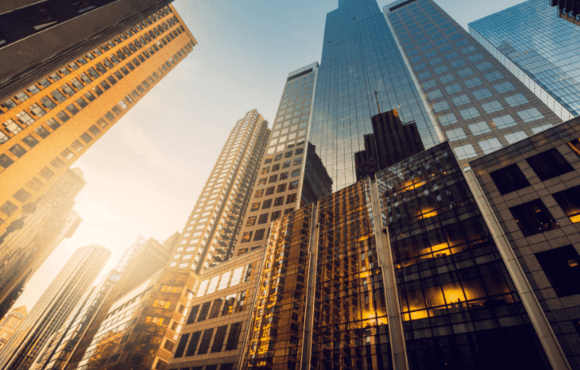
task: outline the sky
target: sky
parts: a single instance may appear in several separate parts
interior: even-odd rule
[[[74,210],[84,219],[72,238],[64,240],[32,278],[14,307],[25,305],[30,310],[76,249],[86,245],[99,244],[111,250],[112,255],[101,275],[113,268],[122,254],[140,235],[163,241],[177,231],[181,232],[213,166],[235,122],[252,109],[257,109],[270,123],[274,118],[288,73],[316,61],[320,62],[326,14],[338,7],[338,0],[237,0],[177,0],[173,4],[198,42],[192,53],[159,83],[72,166],[80,168],[87,183],[76,199]],[[521,0],[436,0],[437,4],[466,29],[468,23],[518,4]],[[378,0],[380,8],[393,2]]]

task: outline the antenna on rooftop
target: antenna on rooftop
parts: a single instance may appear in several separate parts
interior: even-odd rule
[[[379,114],[381,114],[381,111],[378,99],[378,93],[376,90],[374,93],[375,95],[378,111]]]

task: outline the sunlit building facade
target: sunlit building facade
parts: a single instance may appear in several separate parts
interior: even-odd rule
[[[0,322],[0,352],[8,341],[16,331],[19,326],[26,317],[28,312],[25,306],[21,306],[10,311]]]
[[[267,121],[255,110],[251,110],[241,119],[237,121],[226,142],[186,224],[182,233],[182,239],[170,266],[182,269],[190,269],[199,273],[214,264],[227,260],[231,254],[240,231],[243,216],[246,211],[270,132]]]
[[[560,117],[565,121],[580,114],[580,54],[575,46],[580,40],[580,27],[567,21],[565,16],[558,17],[558,10],[550,6],[551,1],[529,0],[522,3],[470,23],[469,32],[477,40]],[[572,5],[573,1],[559,3]]]
[[[318,63],[313,63],[289,73],[265,153],[259,164],[259,170],[243,221],[239,239],[232,255],[237,256],[264,246],[268,237],[271,222],[297,209],[301,206],[312,202],[323,196],[330,194],[332,181],[321,162],[313,145],[308,142],[309,127],[318,67]]]
[[[62,241],[72,236],[82,221],[81,217],[72,209],[75,204],[75,198],[86,184],[81,169],[75,168],[66,171],[55,181],[35,203],[30,203],[24,210],[22,216],[8,227],[0,237],[0,299],[0,318],[9,310],[24,288],[26,283]]]
[[[33,89],[36,82],[45,75],[73,61],[139,22],[144,20],[172,2],[172,0],[85,0],[70,2],[65,7],[57,0],[38,1],[34,0],[20,0],[16,2],[7,1],[0,4],[0,58],[3,62],[0,74],[0,101],[4,101],[21,90],[28,88]]]
[[[28,88],[19,92],[1,104],[0,129],[0,233],[22,215],[23,207],[36,201],[53,182],[81,155],[130,109],[156,84],[192,51],[196,41],[173,8],[168,5],[122,32],[66,65],[59,65]]]
[[[61,327],[82,297],[89,289],[110,257],[111,252],[102,246],[92,245],[77,249],[73,255],[40,298],[0,354],[0,366],[4,369],[28,369],[32,364],[49,337]]]

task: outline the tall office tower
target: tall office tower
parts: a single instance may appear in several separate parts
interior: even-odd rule
[[[473,22],[469,24],[469,33],[531,90],[563,120],[568,120],[580,114],[580,54],[575,46],[580,42],[580,28],[556,16],[556,11],[550,6],[549,1],[537,0],[529,0],[522,3]]]
[[[373,175],[377,172],[420,152],[425,149],[421,140],[416,124],[413,122],[403,124],[399,119],[397,110],[393,110],[388,112],[378,114],[372,117],[372,123],[373,133],[364,135],[364,144],[365,150],[354,154],[355,168],[357,181]]]
[[[258,175],[243,222],[240,239],[235,247],[234,255],[237,256],[265,245],[269,232],[269,223],[305,204],[312,202],[323,196],[330,194],[332,182],[318,156],[313,145],[307,142],[308,129],[311,116],[313,95],[318,67],[318,63],[314,63],[289,73],[280,103],[266,152],[260,164]]]
[[[0,321],[0,351],[2,350],[8,341],[16,331],[19,326],[26,317],[28,312],[25,306],[21,306],[12,310],[9,314]]]
[[[68,64],[58,66],[26,90],[21,91],[0,105],[0,234],[14,220],[20,217],[26,204],[35,202],[50,185],[83,153],[132,107],[191,51],[196,41],[173,8],[169,5],[106,42]]]
[[[40,199],[33,203],[29,203],[20,218],[12,222],[0,237],[0,299],[0,318],[8,311],[21,293],[26,283],[50,255],[63,239],[71,237],[81,223],[82,219],[73,209],[76,197],[83,188],[85,184],[82,171],[77,168],[66,170],[49,188]]]
[[[228,259],[238,236],[241,225],[241,219],[245,213],[269,135],[268,123],[255,109],[246,113],[243,119],[238,120],[229,136],[185,226],[182,235],[182,239],[169,267],[188,268],[199,273],[211,265]]]
[[[78,302],[92,284],[111,255],[110,251],[101,246],[93,245],[80,248],[76,251],[43,294],[0,354],[0,366],[4,369],[26,369],[31,366],[45,342],[55,331],[59,329]]]
[[[557,7],[556,13],[554,11],[552,17],[558,16],[558,17],[576,25],[580,25],[580,3],[576,0],[550,0],[549,3],[552,7]]]
[[[467,167],[470,160],[499,149],[562,122],[560,118],[505,67],[436,4],[430,0],[398,1],[386,6],[384,10],[389,26],[396,38],[399,50],[403,53],[418,87],[430,106],[442,130],[454,149],[463,166]]]
[[[517,148],[509,147],[472,162],[473,171],[480,186],[480,195],[488,201],[488,208],[493,214],[494,234],[505,234],[506,254],[511,260],[507,265],[511,271],[518,263],[529,283],[529,291],[539,304],[529,306],[544,315],[548,323],[544,328],[545,336],[553,340],[552,347],[559,346],[564,358],[559,365],[554,365],[553,369],[580,369],[580,354],[577,349],[580,342],[580,142],[580,116],[536,135],[517,144]],[[557,353],[557,348],[553,348],[553,353]],[[564,363],[567,359],[569,367]]]
[[[12,95],[32,85],[44,75],[73,61],[118,34],[155,13],[172,2],[172,0],[124,0],[120,1],[104,0],[85,0],[73,2],[67,2],[60,0],[51,0],[39,2],[34,0],[20,0],[16,2],[12,1],[0,3],[0,59],[3,67],[0,73],[0,101],[4,101]]]
[[[61,328],[48,340],[31,369],[35,370],[48,369],[64,369],[73,356],[82,357],[86,348],[93,338],[107,313],[118,297],[122,296],[139,285],[145,280],[149,279],[165,266],[180,237],[179,233],[176,233],[162,244],[151,238],[147,240],[140,236],[131,247],[127,248],[123,256],[112,271],[96,286],[86,295]]]
[[[356,182],[354,153],[364,150],[364,135],[372,133],[371,117],[378,113],[375,95],[376,91],[382,111],[397,109],[403,122],[415,121],[425,147],[428,148],[444,140],[422,98],[422,93],[415,86],[412,75],[408,69],[405,59],[398,50],[397,42],[375,0],[340,0],[338,9],[327,14],[321,64],[319,68],[309,140],[314,144],[323,163],[334,182],[333,192]]]

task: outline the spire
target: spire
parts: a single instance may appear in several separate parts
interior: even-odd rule
[[[378,92],[376,91],[374,92],[375,96],[378,110],[378,114],[381,114],[380,105],[379,106],[378,96]]]

